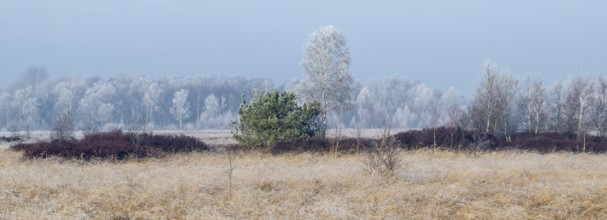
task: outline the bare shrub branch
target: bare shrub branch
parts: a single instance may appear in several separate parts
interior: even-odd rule
[[[401,163],[396,139],[390,135],[390,124],[388,120],[384,118],[383,126],[380,130],[380,137],[375,147],[367,149],[367,150],[363,159],[363,163],[367,172],[372,176],[378,176],[385,181],[394,181],[397,175],[397,170],[401,167]]]

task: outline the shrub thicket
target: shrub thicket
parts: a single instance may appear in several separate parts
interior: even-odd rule
[[[520,134],[514,135],[511,142],[505,142],[504,145],[509,148],[533,151],[545,153],[548,152],[560,151],[573,152],[581,152],[583,148],[583,142],[577,139],[576,135],[572,134],[544,133],[536,136],[525,134]],[[607,152],[607,138],[598,136],[588,136],[586,142],[586,151],[593,153],[603,153]]]
[[[254,97],[250,104],[247,104],[243,95],[243,102],[239,109],[239,121],[233,121],[231,125],[233,129],[232,132],[234,139],[239,142],[241,146],[252,147],[261,147],[268,148],[279,142],[296,142],[307,141],[320,134],[321,130],[318,124],[318,116],[320,113],[320,104],[317,102],[308,103],[301,106],[297,106],[297,99],[295,93],[285,92],[280,93],[276,90],[269,92],[254,92]]]
[[[164,152],[173,153],[185,152],[200,151],[206,151],[210,148],[205,143],[193,137],[183,135],[154,135],[146,133],[141,134],[137,134],[129,133],[130,140],[135,140],[135,145],[140,146],[151,148],[158,148]],[[140,142],[136,143],[138,139]]]
[[[20,137],[16,136],[12,136],[8,137],[4,136],[0,136],[0,141],[8,142],[12,142],[21,141],[22,139]]]
[[[24,157],[29,158],[43,158],[52,156],[73,159],[82,159],[86,160],[95,159],[116,159],[121,160],[131,158],[159,157],[167,153],[199,151],[204,151],[208,150],[208,146],[204,143],[192,137],[171,135],[168,136],[162,135],[124,133],[121,131],[113,131],[88,134],[82,140],[66,139],[56,139],[49,142],[39,142],[28,144],[19,144],[9,147],[13,150],[24,151]]]
[[[326,153],[332,151],[336,151],[344,153],[354,153],[366,150],[375,146],[378,144],[378,140],[374,139],[364,138],[359,139],[355,138],[339,138],[339,145],[335,147],[336,140],[328,139],[312,139],[305,141],[285,141],[276,143],[270,148],[270,152],[274,154],[289,153],[309,152]]]
[[[490,134],[483,134],[456,128],[440,127],[435,129],[413,130],[398,133],[394,135],[396,142],[402,147],[406,149],[415,149],[427,147],[438,147],[450,149],[465,150],[469,149],[474,150],[486,150],[497,149],[500,144],[497,138]]]
[[[576,152],[580,152],[583,148],[583,142],[579,141],[575,135],[564,133],[546,133],[536,136],[523,133],[512,135],[510,143],[502,138],[498,138],[490,134],[483,134],[475,132],[463,130],[458,128],[451,128],[441,127],[436,129],[436,137],[433,129],[414,130],[399,133],[393,136],[399,145],[406,149],[413,149],[433,147],[438,147],[443,149],[458,150],[508,150],[512,149],[539,152],[544,153],[557,151]],[[596,136],[588,136],[586,142],[586,152],[601,153],[607,152],[607,138]]]

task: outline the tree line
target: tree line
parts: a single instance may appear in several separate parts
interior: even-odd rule
[[[355,80],[349,73],[350,56],[343,33],[332,26],[323,26],[310,35],[301,64],[306,80],[290,80],[277,85],[270,79],[235,76],[193,76],[154,78],[127,75],[108,78],[94,77],[75,77],[50,80],[46,69],[42,66],[30,66],[22,73],[19,80],[0,92],[0,127],[7,131],[50,130],[60,116],[68,115],[73,119],[75,129],[85,131],[108,130],[117,128],[129,130],[177,130],[230,129],[230,123],[238,119],[238,111],[243,102],[250,101],[257,92],[276,90],[292,92],[297,95],[299,104],[315,101],[320,104],[320,114],[321,130],[336,128],[381,128],[387,118],[393,128],[433,128],[444,126],[488,133],[508,139],[512,134],[524,132],[535,135],[543,133],[568,133],[584,139],[589,134],[604,136],[607,132],[607,76],[602,75],[595,77],[579,73],[549,86],[536,76],[517,77],[490,60],[485,62],[475,94],[467,100],[454,87],[443,91],[431,88],[420,82],[398,75],[372,79],[364,84]]]
[[[156,79],[144,76],[122,76],[107,78],[82,76],[52,80],[47,78],[47,74],[32,74],[31,71],[44,71],[44,67],[34,66],[21,73],[21,79],[7,88],[0,91],[0,128],[6,131],[47,130],[51,129],[56,116],[69,111],[74,119],[76,129],[83,130],[95,129],[104,130],[116,128],[179,129],[229,129],[229,122],[235,119],[244,94],[246,99],[251,99],[255,91],[267,91],[275,89],[283,91],[297,91],[300,86],[306,83],[302,80],[293,80],[277,85],[270,79],[235,76],[200,76],[168,77]],[[393,125],[400,127],[422,127],[429,116],[422,112],[432,100],[439,100],[450,97],[462,100],[455,89],[451,89],[446,92],[430,88],[422,83],[409,80],[403,76],[392,76],[372,80],[363,85],[358,82],[353,82],[352,99],[349,107],[338,113],[329,111],[327,115],[329,126],[340,123],[343,128],[359,126],[367,128],[376,128],[382,126],[378,119],[385,115],[395,116],[395,119],[407,119]],[[36,77],[39,81],[31,81],[31,77]]]

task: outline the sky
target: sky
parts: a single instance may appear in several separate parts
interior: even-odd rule
[[[517,76],[531,74],[542,77],[547,84],[579,72],[590,75],[607,74],[607,1],[503,0],[386,1],[320,0],[294,1],[275,0],[255,1],[223,0],[219,1],[181,0],[1,0],[0,5],[0,88],[7,88],[30,65],[45,65],[51,78],[75,76],[90,76],[145,75],[153,77],[197,75],[236,75],[271,78],[278,84],[291,79],[305,79],[300,63],[303,56],[303,47],[310,33],[324,25],[333,25],[343,31],[351,56],[350,72],[361,84],[375,77],[401,75],[442,90],[454,87],[471,97],[480,78],[483,61],[490,59]]]

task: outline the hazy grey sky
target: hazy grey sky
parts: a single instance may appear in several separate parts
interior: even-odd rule
[[[309,34],[322,25],[331,24],[342,30],[347,39],[352,57],[351,73],[362,82],[374,77],[399,74],[443,90],[453,85],[467,95],[471,94],[479,79],[483,61],[488,57],[520,76],[530,73],[542,76],[548,83],[579,71],[594,75],[607,72],[607,3],[603,1],[556,1],[552,0],[524,1],[488,1],[484,0],[442,1],[356,1],[346,0],[324,1],[318,0],[296,1],[273,0],[259,1],[141,0],[1,0],[0,8],[0,87],[5,88],[31,64],[46,66],[51,76],[96,75],[107,77],[122,74],[144,74],[152,76],[204,74],[209,75],[239,75],[274,78],[277,84],[287,79],[304,78],[299,62],[303,55],[303,46]]]

